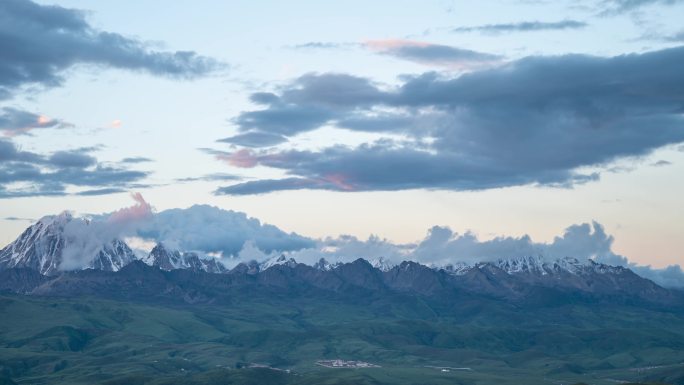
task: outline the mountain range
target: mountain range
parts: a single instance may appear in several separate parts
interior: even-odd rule
[[[280,255],[259,263],[255,261],[243,262],[229,269],[215,257],[202,257],[192,252],[182,252],[159,243],[146,255],[140,258],[121,239],[112,239],[102,243],[80,269],[69,271],[60,269],[69,242],[76,242],[66,229],[73,224],[89,226],[89,221],[65,214],[45,217],[28,228],[14,241],[0,251],[0,288],[18,293],[67,296],[88,294],[109,297],[148,295],[189,302],[222,300],[222,293],[244,288],[290,291],[294,293],[402,292],[446,300],[464,293],[514,301],[550,301],[559,296],[569,300],[588,299],[610,299],[624,301],[638,301],[664,305],[682,302],[681,292],[661,287],[624,267],[606,265],[589,260],[583,261],[570,257],[549,261],[539,255],[470,264],[461,263],[444,266],[428,266],[408,261],[396,265],[383,258],[368,261],[361,259],[348,263],[331,263],[322,258],[311,266],[299,263],[292,258]]]
[[[173,242],[158,242],[149,253],[137,254],[123,240],[98,231],[99,237],[84,237],[84,229],[98,224],[66,214],[40,219],[0,252],[0,330],[10,331],[0,333],[0,384],[30,383],[173,384],[297,383],[380,384],[450,383],[501,384],[591,383],[603,385],[626,380],[684,385],[684,292],[662,287],[627,268],[569,257],[552,260],[533,256],[437,266],[408,261],[397,263],[382,257],[341,262],[322,259],[306,265],[283,253],[261,262],[246,260],[229,268],[217,258],[175,248]],[[315,362],[339,358],[378,364],[376,370],[322,370]],[[458,372],[448,368],[469,368]]]

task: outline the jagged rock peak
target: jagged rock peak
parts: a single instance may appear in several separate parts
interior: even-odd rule
[[[218,259],[212,257],[206,258],[200,258],[196,253],[190,252],[181,253],[179,250],[171,250],[160,242],[153,248],[147,256],[142,259],[144,263],[168,271],[178,269],[190,269],[196,271],[203,271],[213,273],[222,273],[228,270]]]
[[[288,267],[296,267],[297,263],[294,258],[288,258],[283,254],[279,255],[281,256],[271,258],[261,263],[259,267],[260,271],[263,271],[271,267],[278,265],[284,265]]]
[[[344,263],[337,261],[339,262],[332,263],[328,262],[325,258],[320,258],[318,262],[315,263],[312,267],[318,270],[324,271],[328,271],[336,269],[338,267]]]

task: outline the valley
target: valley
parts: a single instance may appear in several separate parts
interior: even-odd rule
[[[6,384],[221,384],[246,383],[319,384],[493,384],[543,384],[562,383],[613,384],[617,381],[638,381],[681,384],[684,379],[684,313],[660,308],[649,310],[623,305],[581,303],[531,308],[476,296],[447,308],[435,300],[414,295],[378,293],[359,296],[347,294],[295,295],[265,289],[248,292],[239,290],[229,293],[230,301],[194,304],[176,302],[154,303],[143,295],[134,300],[115,300],[95,297],[52,297],[6,294],[0,297],[0,372]],[[380,368],[324,368],[316,362],[337,360],[371,362]],[[446,371],[442,368],[471,368]]]

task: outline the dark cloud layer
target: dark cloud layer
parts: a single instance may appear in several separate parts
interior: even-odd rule
[[[0,64],[0,99],[11,97],[14,91],[22,86],[34,84],[50,87],[61,84],[63,71],[77,64],[89,64],[122,69],[145,71],[152,74],[184,78],[190,78],[202,75],[221,67],[221,64],[210,58],[198,55],[191,51],[181,51],[171,52],[151,50],[144,42],[114,33],[97,30],[88,23],[82,11],[54,6],[43,6],[27,0],[2,0],[0,4],[0,50],[2,57]]]
[[[78,194],[85,195],[100,195],[108,193],[120,192],[133,183],[142,179],[149,174],[146,172],[108,166],[98,162],[91,154],[95,149],[87,148],[65,151],[59,151],[46,155],[21,150],[12,141],[0,139],[0,198],[24,197],[33,196],[58,196],[67,194],[67,187],[71,186],[89,189]]]
[[[624,157],[642,156],[661,146],[684,142],[684,73],[679,66],[684,60],[684,46],[665,50],[607,58],[579,55],[526,58],[492,69],[469,73],[455,78],[432,73],[407,78],[398,87],[386,89],[367,79],[343,74],[311,74],[303,76],[283,88],[279,94],[260,93],[253,96],[266,108],[242,113],[234,120],[240,130],[246,132],[257,130],[287,137],[328,125],[354,130],[406,135],[410,140],[400,142],[387,140],[355,147],[337,146],[315,151],[242,150],[231,153],[214,153],[217,157],[239,167],[265,166],[283,170],[290,176],[286,179],[251,181],[218,189],[218,194],[248,194],[305,188],[344,191],[396,190],[414,188],[472,190],[531,184],[536,185],[567,186],[597,179],[597,173],[581,173],[577,170],[585,166],[601,166]]]
[[[512,23],[489,24],[485,25],[461,27],[454,28],[450,31],[459,33],[462,32],[479,32],[490,33],[523,32],[557,30],[578,29],[586,27],[588,24],[585,22],[574,20],[563,20],[561,21],[553,22],[531,21],[527,21]]]

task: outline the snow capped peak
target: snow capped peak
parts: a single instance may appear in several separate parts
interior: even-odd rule
[[[520,258],[504,259],[500,259],[493,264],[510,274],[554,275],[564,274],[577,275],[586,275],[595,273],[600,274],[619,274],[627,269],[619,266],[611,266],[596,262],[590,259],[582,260],[572,257],[565,257],[552,260],[546,259],[541,256],[529,256]]]
[[[474,265],[463,262],[455,262],[457,263],[447,265],[442,267],[432,267],[438,270],[442,269],[446,272],[452,275],[464,275],[474,267]]]
[[[177,268],[180,263],[181,256],[178,251],[172,251],[167,249],[162,242],[155,244],[155,246],[146,257],[142,258],[143,262],[151,266],[156,266],[163,270],[172,270]]]
[[[384,272],[391,270],[396,264],[395,264],[388,259],[383,257],[379,257],[369,261],[371,265],[375,268],[380,270]]]
[[[127,244],[120,240],[116,239],[108,244],[104,245],[93,260],[89,263],[88,267],[99,270],[110,271],[117,271],[136,259],[134,252],[129,248]]]
[[[328,262],[325,258],[320,258],[318,262],[315,263],[312,267],[319,270],[324,271],[328,271],[332,270],[336,268],[342,264],[342,262],[338,262],[332,263]]]
[[[624,267],[620,266],[612,266],[597,262],[589,258],[588,263],[588,267],[594,272],[600,274],[622,274],[629,270]]]
[[[536,256],[526,256],[510,258],[501,258],[492,262],[484,262],[472,263],[460,262],[452,263],[442,266],[430,265],[434,269],[441,269],[452,275],[463,275],[474,268],[480,269],[494,267],[498,268],[511,275],[516,275],[520,274],[540,276],[551,276],[561,274],[579,275],[594,272],[600,273],[604,271],[608,272],[609,268],[620,269],[604,265],[588,260],[581,261],[576,258],[570,257],[559,258],[554,260],[538,255]],[[610,272],[615,272],[615,270],[610,270]]]
[[[553,265],[556,270],[565,271],[572,274],[580,274],[582,270],[588,266],[588,260],[584,261],[581,261],[576,258],[570,257],[566,257],[555,260]]]
[[[36,222],[36,226],[38,223],[44,227],[48,226],[63,227],[67,223],[73,220],[74,218],[72,213],[68,211],[64,211],[57,215],[48,215],[41,218]]]
[[[510,274],[521,273],[534,273],[544,275],[548,274],[548,266],[542,256],[525,256],[521,257],[506,259],[500,259],[493,263],[496,266]]]
[[[290,267],[296,267],[297,263],[294,258],[287,258],[283,253],[279,256],[268,259],[260,264],[260,272],[274,266],[279,265],[284,265]]]
[[[90,222],[81,218],[74,218],[70,212],[65,211],[58,215],[45,216],[29,227],[13,242],[0,251],[0,268],[7,268],[22,267],[36,270],[45,275],[51,275],[59,273],[63,267],[64,249],[76,239],[67,236],[69,226],[89,226]],[[92,268],[110,271],[116,271],[136,258],[126,244],[116,238],[99,246],[91,253],[95,255],[83,255],[84,263],[77,268]]]

